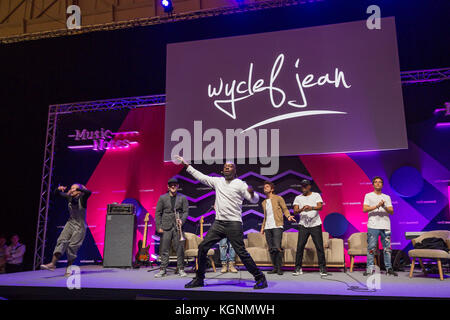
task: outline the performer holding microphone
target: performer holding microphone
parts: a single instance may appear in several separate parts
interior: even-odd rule
[[[65,252],[67,255],[67,266],[65,275],[67,276],[71,275],[70,268],[77,256],[77,253],[83,242],[85,237],[87,225],[86,222],[87,200],[91,196],[92,192],[87,189],[83,184],[73,184],[67,193],[64,191],[68,188],[64,186],[59,186],[54,192],[66,199],[67,199],[70,216],[61,233],[57,240],[57,244],[54,250],[52,261],[48,264],[42,265],[39,268],[54,271],[56,267],[56,263]]]
[[[236,167],[234,163],[230,162],[224,163],[223,172],[224,177],[211,177],[204,174],[195,169],[190,165],[180,156],[176,156],[176,160],[180,162],[187,168],[187,172],[200,182],[215,189],[216,193],[215,205],[216,213],[216,218],[203,241],[200,244],[198,250],[198,269],[195,278],[184,286],[187,288],[202,287],[204,283],[207,255],[208,250],[216,243],[226,237],[228,239],[248,271],[254,276],[256,283],[253,289],[262,289],[267,287],[267,282],[264,275],[259,269],[244,246],[242,223],[242,203],[245,198],[252,203],[257,203],[259,199],[258,194],[254,192],[253,188],[240,179],[236,178]]]
[[[169,252],[172,242],[176,248],[177,258],[177,274],[182,277],[186,276],[184,269],[184,252],[185,240],[182,230],[182,226],[186,221],[188,214],[188,201],[186,197],[178,193],[179,184],[177,178],[172,178],[168,180],[168,192],[160,196],[155,211],[155,218],[156,230],[162,234],[160,244],[160,258],[161,260],[160,271],[154,276],[158,278],[166,276],[166,269],[169,263]]]

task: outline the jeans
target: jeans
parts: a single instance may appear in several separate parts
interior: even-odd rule
[[[282,242],[283,228],[274,228],[270,229],[265,229],[264,232],[269,249],[269,252],[274,269],[281,269],[283,254],[283,250],[281,246]]]
[[[227,238],[223,238],[219,243],[220,254],[220,258],[222,262],[226,262],[229,261],[234,262],[235,260],[235,251],[232,246],[229,242]],[[228,259],[227,256],[227,250],[228,252]]]
[[[386,269],[392,268],[391,259],[391,231],[383,229],[376,229],[368,228],[367,237],[368,241],[367,262],[367,269],[369,272],[374,270],[374,256],[377,250],[378,244],[378,238],[380,235],[383,249],[384,257],[384,262]]]
[[[303,255],[305,246],[310,235],[311,235],[313,241],[316,248],[318,259],[319,267],[325,267],[326,265],[325,255],[323,243],[322,229],[321,225],[314,227],[309,227],[309,228],[299,225],[298,241],[297,244],[296,260],[295,264],[296,268],[302,268],[302,263]]]
[[[205,278],[205,274],[207,258],[207,253],[209,249],[223,238],[227,238],[246,268],[254,277],[256,281],[265,277],[259,269],[245,248],[243,236],[242,223],[238,221],[227,221],[215,220],[204,239],[200,244],[198,250],[198,267],[195,278],[203,280]]]

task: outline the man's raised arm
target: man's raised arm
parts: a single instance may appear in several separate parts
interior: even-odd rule
[[[211,177],[202,173],[199,171],[195,169],[189,164],[181,157],[179,156],[175,156],[176,160],[178,161],[186,167],[186,171],[190,174],[197,180],[204,184],[213,188],[215,188],[215,186],[217,179],[216,177]]]

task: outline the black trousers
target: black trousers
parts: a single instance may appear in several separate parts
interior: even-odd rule
[[[302,263],[303,255],[305,246],[310,235],[311,235],[313,241],[316,248],[317,253],[318,257],[318,262],[320,267],[325,267],[326,264],[325,255],[323,244],[322,229],[321,225],[314,227],[309,228],[299,225],[298,239],[296,257],[296,263],[295,261],[296,268],[302,268]]]
[[[169,264],[169,254],[171,246],[173,245],[177,255],[177,269],[184,269],[184,257],[185,241],[180,241],[180,235],[176,227],[172,227],[172,228],[168,230],[164,230],[160,242],[160,252],[161,266],[160,264],[161,269],[166,269]]]
[[[247,251],[244,244],[243,236],[242,223],[238,221],[225,221],[215,220],[204,239],[200,244],[198,250],[198,269],[196,275],[198,279],[205,279],[205,274],[207,259],[207,253],[209,249],[223,238],[227,238],[246,268],[255,278],[257,280],[265,276],[263,274],[259,269]]]
[[[272,263],[275,269],[280,269],[282,264],[283,253],[282,246],[282,242],[283,228],[274,228],[270,229],[264,229],[264,232],[269,249],[269,253],[271,258]]]

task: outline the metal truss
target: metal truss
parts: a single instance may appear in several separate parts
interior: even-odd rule
[[[420,70],[401,72],[401,78],[402,84],[422,83],[431,82],[437,82],[450,79],[450,68],[439,68],[441,69],[436,69]]]
[[[106,110],[129,109],[151,106],[161,105],[165,104],[166,95],[154,95],[150,96],[146,96],[126,98],[114,99],[92,101],[55,105],[51,105],[49,113],[60,114],[79,112],[98,111]]]
[[[56,138],[57,120],[59,115],[80,112],[85,112],[141,108],[143,107],[158,106],[165,103],[165,95],[148,96],[125,98],[72,103],[49,106],[49,110],[47,126],[41,184],[39,207],[34,254],[33,270],[38,269],[40,265],[44,263],[48,214],[49,208],[51,204],[52,182],[52,178],[54,161],[54,153]]]
[[[253,3],[245,4],[234,6],[200,10],[196,11],[175,14],[171,14],[164,16],[158,16],[134,19],[126,21],[114,22],[95,25],[82,26],[81,29],[62,29],[11,36],[0,38],[0,43],[10,43],[56,37],[66,36],[99,31],[107,31],[154,25],[166,23],[177,22],[224,15],[275,8],[301,5],[307,3],[320,2],[325,0],[267,0]]]
[[[37,226],[35,245],[33,269],[34,271],[43,263],[45,251],[46,235],[47,227],[48,211],[50,203],[51,185],[53,167],[56,126],[57,115],[53,113],[49,112],[48,116],[46,137],[44,155],[41,184],[39,208]]]

